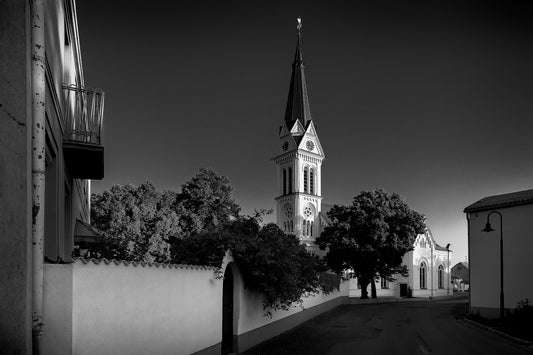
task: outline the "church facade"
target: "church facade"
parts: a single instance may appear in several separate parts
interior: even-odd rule
[[[277,170],[277,185],[276,210],[277,224],[285,233],[297,236],[311,254],[323,255],[325,251],[320,251],[315,241],[329,221],[326,213],[333,205],[322,204],[322,163],[325,158],[325,154],[321,144],[312,118],[306,84],[301,43],[301,22],[298,18],[298,27],[296,48],[284,120],[279,129],[279,152],[273,159]],[[412,250],[405,254],[403,260],[410,274],[405,277],[398,275],[394,276],[395,281],[390,282],[384,279],[375,280],[378,296],[400,296],[429,297],[451,295],[451,276],[450,271],[451,253],[449,245],[445,248],[436,243],[430,230],[426,229],[425,233],[417,236]],[[353,278],[350,282],[350,297],[360,297],[357,279]]]

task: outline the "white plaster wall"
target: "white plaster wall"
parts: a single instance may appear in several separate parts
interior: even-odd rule
[[[527,298],[533,302],[533,284],[531,280],[530,273],[533,268],[533,259],[530,254],[533,249],[533,240],[531,230],[531,218],[533,214],[533,204],[499,209],[503,216],[504,264],[504,282],[505,308],[515,308],[519,300]],[[485,225],[489,211],[470,213],[469,228],[469,254],[471,307],[482,307],[499,309],[500,279],[500,219],[497,214],[493,214],[490,221],[494,232],[481,232]]]
[[[42,343],[43,349],[43,354],[57,355],[72,354],[72,276],[73,264],[44,264],[43,306],[43,318],[45,324]]]
[[[237,334],[240,335],[247,332],[284,318],[297,313],[305,309],[313,307],[328,301],[333,300],[339,297],[344,297],[348,296],[348,281],[341,282],[340,291],[336,291],[326,295],[321,292],[316,294],[305,297],[302,305],[294,305],[288,311],[280,310],[272,313],[272,318],[266,317],[263,311],[263,295],[243,288],[241,283],[241,288],[235,291],[239,293],[238,301],[239,303],[239,316]]]
[[[188,354],[221,342],[222,307],[221,306],[223,281],[214,279],[213,270],[185,269],[127,265],[83,263],[79,261],[73,264],[72,349],[74,354]]]
[[[389,282],[389,288],[385,289],[381,289],[381,280],[375,281],[376,289],[376,293],[377,297],[399,297],[399,287],[397,281]],[[357,278],[350,278],[348,284],[349,282],[349,297],[361,297],[361,289],[357,287]],[[367,285],[368,296],[371,297],[371,285]]]

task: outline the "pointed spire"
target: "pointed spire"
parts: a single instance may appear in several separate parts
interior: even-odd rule
[[[307,126],[307,122],[311,120],[311,115],[304,72],[303,57],[301,49],[301,29],[302,25],[301,18],[297,18],[297,40],[295,56],[292,66],[292,73],[288,98],[285,116],[285,120],[290,127],[296,120],[300,121],[305,128]]]

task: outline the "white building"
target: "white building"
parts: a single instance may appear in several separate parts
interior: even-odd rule
[[[533,249],[533,239],[531,235],[531,219],[533,215],[533,189],[500,195],[486,197],[465,208],[468,226],[469,259],[470,277],[470,310],[475,313],[479,312],[483,317],[499,317],[501,284],[500,243],[501,232],[503,236],[503,283],[504,309],[514,309],[519,301],[526,300],[533,301],[533,283],[530,282],[529,273],[533,268],[533,259],[530,254]],[[492,232],[483,232],[487,225],[489,221]]]
[[[0,241],[0,255],[3,263],[0,274],[0,312],[2,320],[0,324],[0,347],[2,353],[24,354],[37,353],[57,341],[47,336],[51,330],[49,315],[51,311],[43,305],[50,292],[67,307],[73,301],[49,288],[50,268],[70,262],[73,248],[73,239],[90,221],[90,180],[103,179],[104,169],[103,119],[104,107],[104,92],[86,89],[81,54],[75,0],[0,0],[0,64],[0,160],[2,168],[0,174],[0,228],[3,232]]]
[[[413,246],[413,250],[406,253],[403,258],[403,264],[407,266],[408,272],[408,276],[394,275],[394,281],[390,282],[383,278],[376,279],[376,292],[378,297],[428,297],[428,298],[452,295],[453,291],[450,270],[452,251],[439,245],[435,240],[431,232],[428,227],[425,233],[417,236]],[[357,278],[353,278],[350,281],[349,297],[360,297],[361,291]],[[370,294],[370,285],[367,290]]]

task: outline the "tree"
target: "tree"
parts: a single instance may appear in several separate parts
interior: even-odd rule
[[[322,250],[329,248],[328,253],[325,258],[327,265],[333,270],[339,273],[347,269],[353,269],[354,273],[358,278],[361,285],[361,298],[368,298],[367,287],[369,283],[374,284],[375,277],[380,276],[391,280],[394,273],[407,274],[407,269],[402,264],[402,259],[405,253],[411,249],[417,235],[425,231],[424,216],[409,208],[401,196],[395,193],[390,194],[380,189],[373,191],[363,192],[354,198],[352,204],[348,206],[341,206],[335,205],[328,213],[331,222],[316,241]],[[375,297],[375,284],[372,297]]]
[[[172,207],[176,194],[168,190],[162,193],[157,192],[153,184],[147,182],[138,187],[130,185],[115,185],[109,190],[101,194],[92,194],[91,199],[91,217],[92,225],[101,231],[104,237],[103,244],[96,250],[102,257],[133,261],[158,262],[170,262],[170,246],[167,240],[172,236],[180,234],[179,219]]]
[[[240,208],[232,197],[233,188],[227,178],[216,174],[213,170],[202,168],[191,180],[182,186],[182,191],[176,196],[176,200],[172,207],[180,218],[180,228],[187,234],[193,234],[206,229],[210,229],[233,218],[239,217]]]
[[[245,287],[259,292],[264,295],[264,310],[269,315],[273,310],[288,309],[295,303],[301,302],[303,294],[314,293],[321,289],[320,273],[325,271],[325,267],[318,258],[308,253],[305,248],[294,235],[287,235],[276,225],[271,223],[261,227],[258,218],[246,216],[219,225],[215,228],[180,240],[173,250],[173,257],[181,263],[207,265],[219,267],[227,249],[232,251],[234,259],[242,273]]]
[[[104,237],[102,243],[92,247],[91,253],[102,257],[133,261],[158,262],[173,262],[171,255],[171,248],[176,241],[204,230],[209,230],[238,216],[240,209],[231,196],[232,188],[227,178],[220,176],[208,169],[201,169],[199,173],[183,185],[181,191],[169,191],[157,192],[153,183],[147,182],[138,187],[131,185],[114,185],[110,190],[91,196],[91,215],[92,225],[101,231]]]

